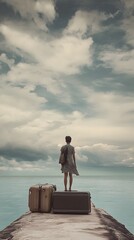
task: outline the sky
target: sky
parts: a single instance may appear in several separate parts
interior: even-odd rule
[[[72,139],[72,144],[75,148],[77,164],[79,171],[88,173],[92,167],[134,168],[134,47],[134,32],[133,28],[134,14],[134,0],[128,0],[58,0],[0,0],[0,134],[0,175],[43,175],[60,174],[60,168],[58,161],[61,146],[65,144],[65,136],[70,135]]]

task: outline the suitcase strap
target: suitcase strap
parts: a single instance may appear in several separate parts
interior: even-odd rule
[[[39,195],[38,208],[39,213],[41,209],[41,193],[42,185],[39,184]]]

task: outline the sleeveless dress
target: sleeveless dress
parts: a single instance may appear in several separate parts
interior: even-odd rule
[[[65,164],[63,165],[62,165],[61,169],[62,173],[67,173],[67,172],[78,175],[80,174],[78,172],[76,166],[74,163],[73,155],[75,152],[74,147],[72,145],[68,144],[65,145],[61,147],[61,151],[62,153],[67,146],[68,149],[67,160]]]

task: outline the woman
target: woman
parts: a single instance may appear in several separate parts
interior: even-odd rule
[[[62,146],[61,149],[61,153],[65,152],[67,149],[67,153],[65,165],[64,163],[61,168],[62,172],[63,174],[64,172],[64,183],[65,191],[67,191],[67,184],[68,174],[69,176],[69,191],[71,191],[71,189],[73,181],[73,177],[72,175],[74,174],[79,175],[78,171],[77,170],[76,166],[75,151],[73,146],[69,144],[71,143],[71,137],[69,136],[67,136],[65,137],[66,145]]]

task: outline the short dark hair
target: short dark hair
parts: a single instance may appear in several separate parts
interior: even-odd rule
[[[67,143],[70,143],[72,139],[70,136],[66,136],[65,139]]]

